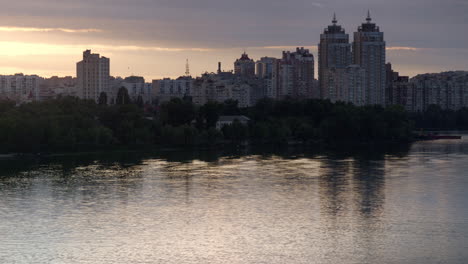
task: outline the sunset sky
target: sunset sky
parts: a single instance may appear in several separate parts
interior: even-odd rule
[[[281,50],[293,50],[297,46],[309,47],[317,60],[317,45],[322,31],[330,22],[335,11],[339,22],[351,35],[364,20],[368,9],[372,12],[373,21],[384,31],[388,48],[387,59],[397,71],[410,76],[420,73],[454,70],[468,70],[468,33],[467,26],[468,0],[320,0],[230,0],[14,0],[0,0],[0,74],[11,74],[20,72],[45,76],[75,76],[75,63],[81,59],[83,50],[89,49],[111,59],[111,75],[124,77],[133,74],[143,76],[149,81],[155,78],[180,76],[185,73],[185,59],[189,59],[192,76],[207,71],[216,71],[218,61],[223,62],[223,69],[230,70],[234,61],[245,50],[255,61],[263,56],[281,57]]]

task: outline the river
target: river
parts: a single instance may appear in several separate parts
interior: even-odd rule
[[[0,161],[0,263],[261,263],[468,263],[468,135],[463,140],[418,142],[413,145],[387,149],[368,148],[328,151],[264,151],[241,153],[187,153],[171,152],[154,154],[130,153],[88,154],[38,159]]]

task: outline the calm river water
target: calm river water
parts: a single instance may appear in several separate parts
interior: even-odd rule
[[[185,153],[145,154],[131,153],[74,156],[24,161],[0,160],[0,263],[286,263],[468,263],[468,136],[462,141],[419,142],[411,146],[385,150],[363,149],[349,151],[296,153],[287,151],[247,153],[243,154]]]

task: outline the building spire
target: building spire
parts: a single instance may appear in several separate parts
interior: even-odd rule
[[[335,26],[337,22],[336,13],[334,13],[332,22]]]
[[[370,10],[368,10],[368,12],[366,20],[369,24],[372,20],[370,13]]]

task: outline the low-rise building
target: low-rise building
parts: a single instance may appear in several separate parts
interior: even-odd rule
[[[69,76],[65,77],[61,77],[53,76],[54,77],[44,79],[40,86],[40,100],[53,99],[59,97],[68,97],[66,96],[79,97],[79,92],[77,84],[77,78]]]
[[[152,85],[152,97],[160,103],[168,101],[174,98],[183,98],[192,96],[192,90],[194,79],[189,76],[185,76],[175,79],[166,78],[159,80],[153,80]]]
[[[458,110],[464,107],[468,107],[468,72],[464,71],[452,71],[450,72],[446,72],[434,74],[424,74],[416,76],[410,80],[411,85],[407,96],[409,101],[407,108],[412,111],[425,111],[429,105],[438,105],[443,109]]]
[[[38,101],[41,99],[40,86],[45,79],[36,75],[25,75],[20,73],[13,75],[0,75],[0,98],[12,100],[18,103],[21,103],[34,101]]]
[[[252,86],[248,81],[233,74],[222,74],[206,73],[194,80],[192,96],[193,102],[198,105],[203,105],[210,101],[222,103],[228,100],[233,100],[238,101],[238,107],[249,107],[254,103],[251,99]]]
[[[244,125],[247,125],[250,121],[251,120],[247,117],[242,115],[237,115],[239,116],[220,116],[216,124],[216,129],[221,130],[224,126],[228,125],[232,125],[236,120],[240,123]]]
[[[145,83],[145,79],[143,77],[137,76],[130,76],[125,78],[121,84],[121,87],[125,87],[127,89],[130,99],[134,102],[138,102],[136,101],[142,100],[142,102],[146,104],[151,103],[152,96],[151,85]]]

